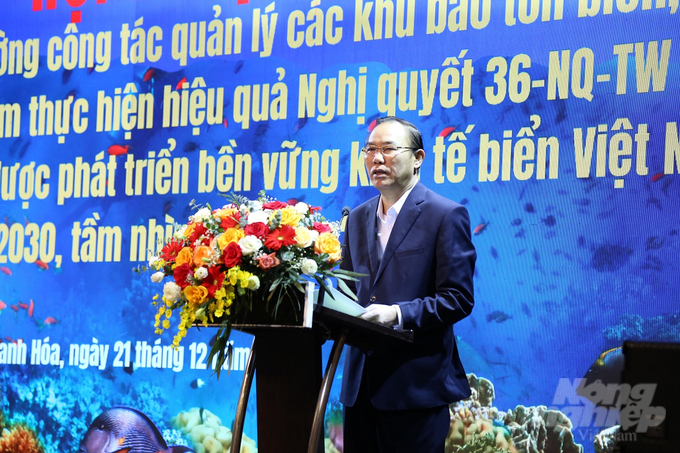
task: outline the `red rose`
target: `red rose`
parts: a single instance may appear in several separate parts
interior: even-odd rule
[[[257,258],[258,264],[259,267],[265,270],[272,268],[280,264],[279,260],[276,256],[276,252],[272,252],[274,253],[264,255]]]
[[[332,232],[331,227],[327,224],[322,223],[318,222],[314,222],[313,226],[313,230],[317,231],[320,234],[326,232]]]
[[[261,239],[269,232],[269,227],[265,223],[261,222],[256,222],[245,226],[244,231],[245,235],[252,235],[257,237]]]
[[[177,285],[178,285],[183,289],[191,284],[187,281],[187,277],[193,274],[191,265],[187,263],[181,265],[176,267],[173,272],[173,276]]]
[[[240,247],[237,242],[230,242],[224,250],[222,256],[223,261],[225,266],[231,268],[240,265],[242,261],[242,252]]]
[[[263,209],[268,209],[273,210],[282,209],[288,206],[288,204],[284,202],[278,201],[271,201],[273,202],[264,203],[263,205]]]

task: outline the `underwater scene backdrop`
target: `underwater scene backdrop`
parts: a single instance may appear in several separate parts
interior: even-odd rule
[[[482,451],[486,443],[502,451],[607,451],[617,434],[618,413],[596,411],[591,400],[576,394],[580,383],[617,384],[622,364],[621,344],[626,340],[680,340],[679,206],[680,136],[680,33],[676,1],[522,0],[400,0],[226,1],[27,0],[3,4],[0,22],[0,321],[0,451],[42,452],[96,451],[95,422],[113,437],[145,432],[155,451],[228,451],[236,402],[252,337],[235,331],[233,367],[217,380],[205,362],[215,331],[192,329],[177,350],[171,348],[173,331],[155,335],[153,298],[162,288],[134,269],[145,265],[176,222],[186,223],[193,202],[219,208],[231,192],[253,198],[262,190],[279,200],[319,206],[330,221],[378,193],[369,184],[360,150],[373,120],[395,114],[414,122],[423,133],[427,155],[420,178],[428,187],[468,207],[478,254],[474,312],[455,327],[460,354],[475,392],[473,399],[454,405],[447,451]],[[338,374],[327,413],[326,451],[342,451]],[[253,399],[246,416],[243,451],[256,451],[258,435]]]

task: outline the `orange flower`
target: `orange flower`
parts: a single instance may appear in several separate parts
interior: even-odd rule
[[[193,250],[189,247],[183,247],[178,254],[175,263],[177,267],[183,264],[193,264]]]
[[[190,305],[197,306],[203,303],[206,299],[208,295],[208,289],[203,286],[187,286],[183,291],[183,293]]]
[[[315,252],[320,255],[320,254],[327,253],[329,256],[331,262],[335,262],[341,260],[341,245],[338,239],[333,234],[328,232],[325,232],[320,234],[315,243]]]
[[[200,267],[206,264],[206,260],[205,262],[204,259],[209,259],[211,254],[212,254],[212,250],[207,246],[197,246],[194,251],[193,256],[193,262],[195,266]]]
[[[245,236],[245,234],[243,230],[236,228],[228,228],[224,233],[217,238],[217,242],[220,250],[224,251],[224,250],[230,242],[237,242]]]

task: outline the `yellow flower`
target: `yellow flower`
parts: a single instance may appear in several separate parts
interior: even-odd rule
[[[179,266],[183,264],[189,264],[193,263],[193,250],[189,247],[183,247],[178,254],[174,265]]]
[[[187,225],[183,233],[183,237],[185,238],[189,238],[192,234],[195,227],[195,223],[191,223]]]
[[[341,260],[341,245],[338,239],[333,234],[328,232],[325,232],[320,234],[315,243],[315,253],[320,254],[327,253],[330,258],[330,262],[335,262]]]
[[[249,280],[252,275],[251,273],[244,271],[240,271],[238,277],[239,281],[239,285],[243,288],[248,288],[248,286]]]
[[[202,286],[187,286],[183,291],[183,293],[190,305],[197,306],[203,303],[208,295],[208,291],[206,287]]]
[[[165,329],[169,329],[170,327],[170,321],[166,319],[166,320],[163,321],[163,328]]]
[[[234,217],[239,212],[237,209],[233,208],[228,208],[224,209],[219,209],[214,212],[214,215],[219,218],[222,219]]]
[[[227,294],[226,290],[224,287],[220,287],[219,289],[215,291],[215,299],[219,300],[218,301],[226,298]]]
[[[233,242],[237,242],[244,237],[245,237],[245,233],[241,229],[235,228],[229,228],[221,235],[217,238],[217,242],[220,250],[224,250],[229,243]]]
[[[305,227],[299,227],[294,229],[296,234],[295,239],[298,246],[303,248],[307,247],[311,245],[318,234],[312,231]]]
[[[234,267],[229,269],[225,280],[227,282],[232,286],[236,285],[239,280],[239,276],[240,268],[238,267]]]
[[[296,211],[293,206],[288,206],[278,211],[281,213],[281,224],[290,226],[294,228],[298,226],[300,221],[302,217],[300,213]]]

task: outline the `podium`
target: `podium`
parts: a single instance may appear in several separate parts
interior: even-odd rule
[[[259,324],[252,323],[234,324],[234,329],[253,334],[254,338],[245,371],[232,431],[231,453],[239,453],[246,408],[254,374],[257,373],[257,405],[258,453],[320,453],[324,452],[323,437],[324,414],[342,350],[346,344],[369,350],[388,345],[392,342],[413,342],[413,331],[401,331],[383,326],[324,307],[322,297],[318,305],[313,305],[310,297],[306,297],[302,317],[298,325]],[[335,341],[322,379],[322,344],[329,339]]]

